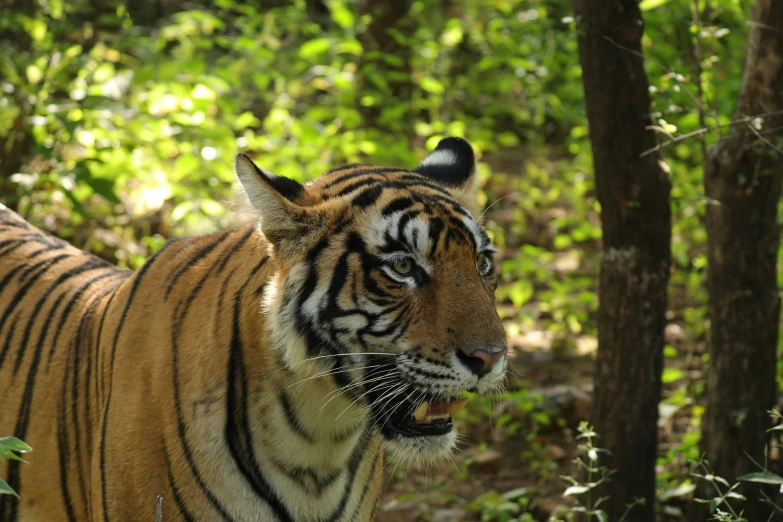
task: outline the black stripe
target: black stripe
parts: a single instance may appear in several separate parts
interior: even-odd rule
[[[361,166],[361,164],[355,163],[349,163],[351,164],[346,164],[334,167],[328,170],[324,175],[324,176],[344,170],[354,168]]]
[[[295,412],[285,391],[281,390],[278,394],[278,399],[285,418],[289,426],[289,428],[307,442],[311,444],[315,442],[313,438],[302,425]]]
[[[101,430],[101,438],[99,448],[101,495],[101,499],[103,510],[103,518],[104,522],[109,522],[107,498],[106,495],[106,460],[105,455],[108,418],[111,401],[113,377],[114,360],[120,335],[122,331],[129,311],[134,302],[134,298],[137,290],[146,273],[153,264],[156,259],[172,245],[177,243],[177,240],[169,242],[165,245],[148,260],[133,276],[133,282],[129,291],[129,294],[117,326],[114,332],[109,369],[109,386],[105,404]],[[107,309],[104,313],[109,313]]]
[[[349,180],[351,180],[362,176],[376,174],[383,174],[395,172],[407,172],[403,169],[391,167],[373,167],[370,166],[361,168],[339,176],[325,184],[323,188],[327,190]]]
[[[326,519],[326,522],[335,522],[342,516],[345,510],[351,494],[354,489],[354,481],[360,465],[367,452],[367,448],[371,439],[372,430],[365,430],[361,439],[354,450],[350,458],[347,466],[348,472],[348,478],[340,501],[331,516]]]
[[[202,260],[218,246],[222,242],[229,236],[229,232],[221,232],[216,235],[217,239],[211,242],[197,251],[183,264],[173,273],[166,288],[165,297],[167,299],[180,278],[187,270],[197,263]]]
[[[382,187],[386,181],[385,178],[378,176],[369,176],[351,183],[330,196],[333,197],[343,197],[364,187]]]
[[[32,310],[37,311],[41,310],[52,293],[69,279],[98,268],[106,268],[102,262],[98,262],[97,258],[93,258],[82,264],[59,275],[58,277],[37,301]],[[26,345],[29,339],[37,314],[33,313],[28,320],[22,339],[20,346],[12,372],[12,376],[15,377],[22,363]],[[43,328],[48,327],[48,322],[52,320],[52,315],[49,316]],[[40,355],[37,351],[35,356],[40,357]]]
[[[88,343],[87,361],[84,382],[84,386],[85,404],[84,408],[85,418],[85,426],[93,427],[91,412],[89,386],[91,381],[96,382],[95,391],[95,396],[96,404],[100,404],[97,395],[97,375],[99,374],[98,359],[98,352],[97,348],[100,342],[100,338],[96,337],[95,344],[96,348],[94,348]],[[106,310],[113,299],[119,286],[124,282],[128,275],[123,272],[114,272],[110,276],[122,276],[121,280],[113,281],[96,296],[95,295],[88,311],[90,317],[94,313],[102,299],[110,293],[112,294],[108,301]],[[89,428],[86,432],[86,445],[89,449],[93,447],[93,443],[92,439],[94,430]],[[102,325],[105,315],[103,312],[101,315],[101,325]],[[95,377],[92,377],[93,367],[95,368]],[[101,329],[99,325],[98,336],[100,336]]]
[[[227,420],[225,428],[225,436],[231,453],[238,468],[256,493],[265,501],[281,522],[293,522],[293,518],[264,477],[254,449],[249,417],[248,394],[248,380],[243,359],[243,344],[240,326],[240,311],[241,299],[246,285],[242,285],[234,298],[231,346],[228,367],[228,375]]]
[[[365,190],[352,199],[352,205],[356,208],[366,208],[376,203],[383,191],[383,187],[379,185],[376,185]]]
[[[309,494],[315,496],[319,496],[337,480],[343,473],[344,469],[338,469],[324,476],[320,475],[314,470],[310,468],[292,466],[285,464],[270,456],[270,460],[279,472],[283,474],[296,483]]]
[[[72,257],[66,254],[62,254],[42,261],[33,265],[39,271],[32,273],[29,267],[23,272],[22,276],[26,273],[30,274],[30,278],[28,282],[18,289],[8,304],[0,321],[0,332],[2,332],[4,326],[10,315],[22,301],[33,284],[38,280],[39,276],[63,259]],[[6,343],[0,353],[0,368],[2,368],[5,358],[9,350],[10,343]],[[4,280],[0,284],[0,289],[8,281]]]
[[[180,513],[186,522],[196,522],[195,518],[187,508],[181,495],[172,473],[171,462],[168,453],[164,445],[164,457],[169,485],[175,500],[175,503]]]
[[[410,196],[405,196],[394,199],[385,205],[382,211],[382,216],[388,216],[396,212],[406,210],[414,204],[414,200]]]
[[[29,367],[21,402],[17,417],[17,422],[13,432],[20,438],[24,438],[27,433],[35,389],[35,384],[42,352],[48,330],[61,303],[67,292],[63,292],[57,299],[49,311],[43,323],[33,354],[33,358]],[[39,300],[34,309],[39,311],[47,297],[59,286],[68,279],[87,271],[96,268],[95,264],[88,262],[61,275],[49,290]],[[19,493],[21,484],[16,483],[20,471],[12,469],[19,466],[19,462],[11,461],[9,468],[9,478],[14,484],[9,483]],[[14,370],[14,376],[19,368],[21,354],[29,339],[30,328],[36,315],[32,315],[28,321],[24,339]],[[65,494],[66,512],[70,522],[76,522],[69,496]],[[75,300],[89,285],[106,276],[106,274],[102,274],[87,281],[71,300]],[[71,453],[66,451],[67,446],[61,446],[60,456]],[[66,371],[66,381],[70,372]],[[65,478],[61,475],[61,485]],[[103,262],[98,267],[103,268]],[[61,473],[64,466],[61,465]]]
[[[25,235],[16,237],[16,238],[7,240],[0,242],[0,248],[4,249],[0,251],[0,256],[4,256],[23,246],[29,242],[28,238],[33,238],[37,236],[36,234],[27,234]]]
[[[106,395],[105,388],[105,350],[101,350],[102,333],[105,320],[111,308],[111,304],[118,293],[118,290],[111,294],[107,303],[103,310],[96,340],[95,352],[96,356],[96,377],[95,381],[96,399],[96,403],[100,404]],[[49,355],[49,362],[51,362],[55,347],[53,342]],[[126,273],[126,279],[119,283],[121,285],[133,273]],[[100,390],[99,387],[99,380],[100,382]]]
[[[249,238],[252,236],[255,230],[254,228],[249,228],[241,238],[237,241],[235,245],[227,250],[223,255],[222,261],[219,262],[217,266],[217,273],[220,274],[226,267],[228,262],[231,258],[233,253],[237,250],[241,249]]]
[[[377,454],[371,458],[373,459],[372,465],[358,502],[357,503],[356,508],[353,515],[351,516],[350,521],[353,522],[360,513],[363,506],[366,495],[373,481],[373,478],[377,468],[378,460]],[[380,493],[379,493],[376,498],[380,497]]]
[[[179,338],[182,326],[193,302],[203,287],[207,279],[212,274],[208,269],[193,288],[188,297],[178,304],[176,308],[179,312],[172,325],[172,370],[174,401],[177,424],[177,432],[186,460],[194,479],[213,507],[226,520],[232,520],[221,503],[209,489],[206,485],[196,465],[186,434],[186,428],[183,418],[179,387]],[[263,257],[253,270],[242,288],[248,285],[255,275],[266,263],[269,258]],[[230,257],[239,250],[231,246],[222,254]],[[226,284],[236,270],[235,268],[222,282]],[[225,259],[218,258],[218,262],[222,263]]]
[[[27,266],[20,275],[19,280],[19,284],[24,283],[28,276],[30,277],[30,284],[34,283],[35,280],[50,267],[63,259],[71,257],[71,255],[63,253],[51,258],[46,259],[34,264]],[[43,265],[43,270],[35,271]]]

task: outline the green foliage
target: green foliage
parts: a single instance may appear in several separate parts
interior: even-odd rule
[[[608,522],[608,516],[605,511],[601,510],[600,506],[608,497],[594,498],[595,489],[610,480],[615,471],[599,464],[600,453],[610,453],[605,449],[598,447],[594,442],[598,435],[587,422],[582,422],[578,427],[578,439],[583,441],[579,446],[580,454],[574,461],[585,479],[577,478],[570,476],[562,476],[563,480],[570,484],[563,493],[563,497],[574,497],[575,505],[565,510],[566,520],[573,520],[575,514],[583,515],[589,521]],[[638,505],[644,505],[644,499],[636,498],[627,506],[625,512],[616,522],[622,522],[627,519],[632,509]]]
[[[781,486],[779,491],[783,492],[783,477],[769,470],[767,461],[762,465],[746,454],[748,458],[760,471],[748,473],[736,478],[733,484],[727,480],[709,472],[709,463],[702,457],[693,461],[691,475],[695,478],[707,482],[715,492],[715,496],[709,499],[693,498],[694,502],[708,504],[710,513],[714,516],[711,520],[723,522],[749,522],[743,515],[743,511],[737,507],[737,504],[749,500],[737,491],[742,483],[756,484],[760,486],[769,485]],[[776,515],[783,514],[783,509],[773,501],[765,491],[759,490],[761,501],[770,507],[770,521]],[[783,431],[783,424],[779,424],[783,417],[780,412],[773,410],[768,412],[773,421],[778,423],[767,432]],[[768,455],[765,448],[765,460]]]
[[[32,448],[20,440],[14,437],[2,437],[0,440],[0,463],[1,463],[9,459],[25,463],[27,462],[16,454],[20,454],[32,451]],[[0,495],[4,494],[11,495],[18,497],[17,493],[0,477]]]
[[[534,522],[535,520],[530,512],[534,504],[534,500],[532,500],[528,490],[524,488],[519,488],[502,494],[492,491],[479,496],[467,507],[469,511],[480,513],[480,517],[481,522]]]

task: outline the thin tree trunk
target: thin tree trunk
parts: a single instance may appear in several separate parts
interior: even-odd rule
[[[730,481],[756,469],[744,453],[762,464],[770,421],[767,411],[774,406],[776,388],[775,373],[780,301],[776,272],[780,233],[777,215],[783,177],[783,141],[780,131],[764,132],[783,127],[783,116],[763,118],[759,127],[735,126],[730,134],[709,150],[704,162],[704,180],[706,195],[716,202],[707,207],[708,257],[708,282],[710,298],[711,339],[706,408],[702,423],[702,447],[713,473]],[[754,8],[743,80],[738,105],[739,115],[743,117],[783,110],[783,3],[779,0],[757,0]],[[742,505],[748,520],[768,520],[770,508],[758,502],[758,487],[748,487],[742,492],[750,499]],[[693,520],[705,520],[709,517],[703,509],[701,513]],[[713,496],[714,492],[702,489],[701,494]]]
[[[604,249],[600,275],[598,320],[599,342],[595,373],[595,396],[592,415],[595,428],[599,435],[598,444],[612,452],[602,462],[616,471],[609,483],[592,498],[608,494],[609,498],[602,506],[611,522],[618,521],[634,498],[643,498],[646,505],[633,507],[626,520],[645,522],[654,521],[658,405],[660,396],[667,288],[670,264],[671,216],[669,204],[670,181],[661,168],[657,154],[639,156],[657,144],[653,131],[645,129],[650,125],[648,83],[641,54],[642,20],[637,0],[572,0],[579,23],[579,52],[594,161],[597,194],[601,207]]]
[[[363,0],[360,4],[360,12],[371,15],[372,19],[366,30],[359,37],[364,49],[364,55],[361,66],[361,73],[365,82],[374,83],[376,89],[383,91],[391,98],[391,102],[381,101],[372,106],[363,108],[367,125],[390,130],[400,130],[399,121],[409,121],[412,115],[411,96],[412,89],[411,66],[411,51],[409,46],[395,37],[395,31],[405,37],[411,33],[413,21],[407,17],[413,0]],[[382,115],[384,105],[400,106],[397,104],[408,104],[403,111],[396,111],[391,121],[385,121]]]

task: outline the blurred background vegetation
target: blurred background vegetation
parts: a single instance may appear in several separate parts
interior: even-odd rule
[[[479,152],[486,223],[503,253],[499,301],[521,376],[515,374],[511,391],[495,403],[477,401],[463,420],[477,449],[461,453],[455,466],[400,482],[393,472],[383,520],[426,520],[447,507],[484,520],[543,520],[563,501],[561,475],[575,449],[573,429],[589,408],[590,358],[596,347],[594,316],[601,233],[594,187],[574,21],[569,0],[270,0],[253,5],[233,0],[35,1],[5,0],[0,17],[0,198],[32,223],[121,266],[136,268],[171,236],[212,231],[241,220],[232,166],[237,151],[249,151],[263,168],[304,182],[341,163],[358,162],[412,167],[443,136],[465,136]],[[741,83],[751,0],[642,0],[646,27],[643,43],[657,129],[663,141],[708,127],[712,130],[663,148],[663,159],[673,181],[673,255],[661,428],[659,495],[662,516],[678,521],[683,513],[677,503],[692,491],[687,460],[696,458],[706,357],[705,210],[701,165],[704,148],[727,131]],[[511,457],[498,464],[492,452]]]

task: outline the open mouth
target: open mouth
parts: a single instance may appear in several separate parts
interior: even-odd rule
[[[414,400],[409,399],[403,394],[398,400],[392,401],[387,405],[373,406],[375,417],[380,419],[381,433],[390,439],[395,436],[412,437],[442,435],[451,432],[453,425],[452,419],[467,404],[468,398],[463,398],[431,396]]]

